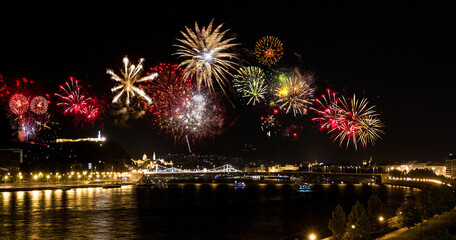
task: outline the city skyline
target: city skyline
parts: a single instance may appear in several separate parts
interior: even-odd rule
[[[1,26],[5,34],[1,57],[0,73],[7,79],[26,77],[41,83],[54,90],[71,75],[78,75],[108,96],[113,84],[105,70],[120,67],[121,60],[126,55],[134,62],[145,57],[144,65],[147,70],[161,62],[179,63],[175,54],[177,41],[185,27],[193,27],[195,22],[204,27],[213,19],[216,25],[224,23],[223,28],[241,44],[242,54],[251,60],[255,42],[265,35],[276,36],[284,45],[284,55],[280,65],[311,71],[315,77],[316,95],[322,94],[327,87],[351,97],[352,93],[368,98],[370,104],[375,105],[383,124],[385,133],[375,145],[356,151],[332,142],[327,134],[319,130],[311,121],[312,113],[299,118],[297,137],[279,141],[268,138],[261,130],[256,113],[246,106],[238,106],[229,114],[233,124],[223,134],[195,146],[193,150],[197,152],[233,153],[248,145],[256,148],[260,158],[283,158],[287,160],[329,162],[360,162],[371,157],[381,162],[410,161],[443,161],[455,148],[456,141],[453,137],[456,132],[452,125],[456,118],[452,95],[456,75],[453,70],[456,39],[455,26],[454,5],[445,3],[430,4],[401,2],[381,3],[340,2],[326,5],[313,2],[296,3],[295,7],[265,3],[247,4],[242,7],[230,5],[205,9],[192,5],[167,6],[159,8],[150,3],[141,2],[107,5],[73,4],[55,11],[42,4],[10,7]],[[112,116],[107,116],[105,122],[81,131],[69,129],[71,133],[87,134],[89,138],[101,130],[107,139],[117,142],[134,158],[154,152],[176,152],[172,140],[154,130],[150,122],[143,119],[131,122],[128,127],[113,126]],[[5,119],[1,132],[10,131]],[[178,151],[187,151],[185,146]],[[59,134],[65,135],[65,128]],[[61,125],[68,128],[72,125]]]

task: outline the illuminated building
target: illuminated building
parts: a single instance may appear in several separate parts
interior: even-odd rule
[[[276,165],[268,167],[268,172],[274,172],[291,171],[296,171],[300,168],[298,166],[290,165]]]
[[[153,158],[151,159],[147,158],[147,155],[145,154],[144,153],[142,159],[134,160],[136,159],[131,159],[138,168],[143,169],[153,169],[157,167],[159,166],[157,165],[168,166],[173,166],[173,162],[172,161],[168,161],[168,162],[163,159],[156,159],[155,152],[153,154]]]
[[[393,170],[397,170],[401,172],[407,173],[411,171],[411,170],[420,169],[427,169],[432,170],[435,174],[439,176],[440,175],[446,176],[447,174],[447,167],[445,163],[433,162],[422,163],[414,161],[410,162],[391,165],[380,166],[384,171],[389,172]]]
[[[101,137],[101,134],[99,130],[98,135],[98,137],[96,138],[84,138],[72,139],[68,139],[64,138],[56,139],[56,143],[76,142],[105,142],[106,140],[106,138],[105,137]]]

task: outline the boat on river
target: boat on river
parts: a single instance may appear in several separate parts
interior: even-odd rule
[[[237,189],[243,189],[245,186],[245,182],[241,182],[235,181],[234,184],[234,188]]]
[[[310,183],[301,181],[297,181],[293,184],[293,188],[298,191],[303,191],[310,190],[312,189],[312,185]]]

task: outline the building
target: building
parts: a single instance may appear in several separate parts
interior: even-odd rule
[[[154,169],[158,170],[158,169],[160,165],[164,167],[173,167],[173,161],[168,161],[168,162],[163,159],[156,159],[155,152],[153,153],[153,157],[152,159],[148,158],[146,154],[143,154],[143,155],[142,159],[134,160],[136,159],[131,159],[138,168],[143,169]]]
[[[21,149],[16,149],[10,148],[12,149],[0,149],[0,172],[18,172],[20,169],[20,165],[23,161],[23,150]]]
[[[446,167],[445,176],[449,178],[456,178],[456,159],[449,159],[445,161],[446,165]]]
[[[440,175],[445,176],[447,175],[447,164],[438,162],[427,162],[425,163],[421,162],[414,161],[410,162],[406,162],[398,164],[379,166],[380,167],[385,171],[388,173],[391,171],[396,170],[406,173],[406,174],[412,170],[419,169],[428,169],[433,171],[436,175]]]
[[[268,167],[268,172],[274,172],[291,171],[298,171],[299,169],[299,167],[298,166],[290,165],[276,165]]]
[[[265,165],[261,165],[259,166],[245,166],[244,168],[244,172],[266,172],[267,169]]]

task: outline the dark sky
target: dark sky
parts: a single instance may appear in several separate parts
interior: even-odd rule
[[[316,74],[317,94],[329,86],[336,91],[367,97],[381,115],[386,135],[374,146],[356,151],[343,149],[330,141],[328,135],[319,132],[304,116],[299,141],[273,141],[264,138],[251,112],[241,107],[231,114],[239,115],[238,123],[224,134],[195,150],[230,153],[237,152],[245,142],[258,147],[258,157],[290,161],[359,162],[370,157],[377,161],[442,161],[456,149],[456,111],[454,90],[456,75],[456,6],[448,1],[344,1],[298,1],[294,3],[277,1],[235,2],[183,4],[169,1],[132,1],[98,4],[82,1],[71,3],[49,4],[41,2],[21,3],[0,7],[1,18],[0,73],[7,78],[26,76],[40,82],[52,91],[71,74],[80,74],[100,91],[108,93],[112,86],[105,69],[119,67],[125,54],[133,61],[141,57],[145,58],[145,68],[161,62],[177,62],[174,45],[185,25],[193,28],[195,21],[204,27],[213,18],[216,25],[224,23],[224,29],[230,29],[229,35],[250,52],[258,39],[266,35],[277,36],[285,46],[283,64],[305,68]],[[149,123],[140,120],[127,127],[111,126],[108,121],[103,127],[104,135],[120,144],[135,158],[145,153],[174,151],[174,147],[153,131]],[[88,128],[83,133],[95,135],[99,128]]]

